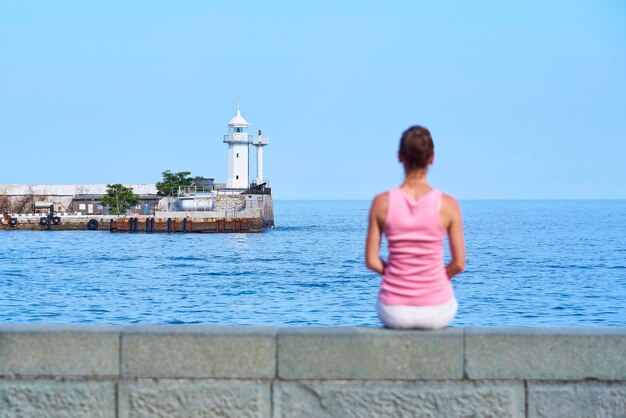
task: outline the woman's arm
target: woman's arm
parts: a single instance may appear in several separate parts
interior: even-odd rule
[[[383,274],[385,266],[384,262],[380,257],[380,248],[382,236],[382,232],[387,211],[388,201],[388,193],[383,193],[376,196],[372,203],[369,216],[368,233],[367,231],[365,262],[367,268],[379,274]]]
[[[459,273],[464,271],[466,260],[464,239],[462,225],[462,220],[460,208],[458,202],[451,196],[443,194],[442,199],[442,225],[446,228],[450,245],[451,261],[446,267],[446,272],[449,280]]]

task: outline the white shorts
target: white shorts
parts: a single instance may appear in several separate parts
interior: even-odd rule
[[[423,306],[387,305],[378,300],[376,308],[378,316],[385,326],[391,328],[406,329],[410,328],[423,329],[438,329],[446,327],[453,320],[458,308],[458,302],[454,297],[449,301],[441,305]]]

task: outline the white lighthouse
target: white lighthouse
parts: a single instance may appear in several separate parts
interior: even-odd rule
[[[228,144],[228,177],[226,187],[233,189],[247,189],[249,186],[249,145],[251,142],[251,137],[248,133],[248,123],[241,115],[238,104],[236,116],[228,123],[229,130],[228,134],[224,136],[223,142]]]

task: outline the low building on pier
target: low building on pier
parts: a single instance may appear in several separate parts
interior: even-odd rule
[[[0,184],[0,211],[11,213],[35,213],[43,210],[48,211],[51,204],[55,212],[73,213],[78,212],[100,214],[103,208],[98,209],[99,202],[106,193],[107,184],[64,184],[60,185],[50,184]],[[124,186],[132,188],[134,193],[140,197],[140,201],[143,205],[150,204],[150,209],[153,213],[156,206],[157,192],[155,184],[129,184]],[[144,206],[134,209],[139,214],[143,213]],[[85,206],[81,210],[81,205]]]
[[[109,215],[108,206],[100,204],[104,195],[98,194],[81,194],[73,197],[70,207],[70,212],[78,214],[86,215]],[[150,215],[155,213],[159,199],[155,194],[146,194],[138,196],[139,201],[137,205],[131,208],[128,212],[128,214],[144,215]]]

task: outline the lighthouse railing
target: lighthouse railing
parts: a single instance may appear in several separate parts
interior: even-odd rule
[[[262,137],[256,136],[258,137],[253,137],[250,142],[250,144],[255,145],[268,145],[269,141],[267,137],[261,136]]]
[[[231,133],[223,135],[223,142],[226,143],[238,143],[247,144],[251,143],[252,139],[252,135],[245,134],[239,133]]]

